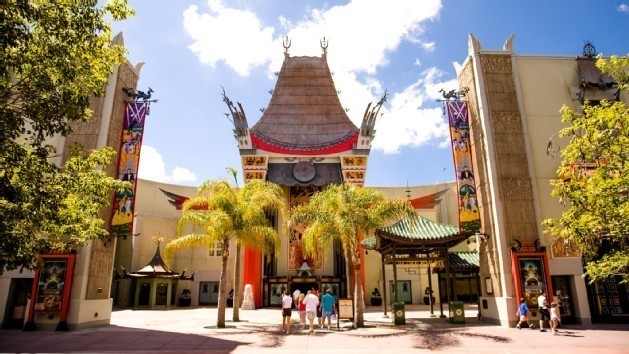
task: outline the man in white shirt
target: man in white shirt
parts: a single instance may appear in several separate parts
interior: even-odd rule
[[[304,300],[306,307],[306,316],[309,321],[310,325],[309,329],[309,333],[312,333],[314,331],[313,327],[314,323],[314,319],[316,316],[317,307],[319,304],[319,299],[312,291],[308,291],[307,295]]]
[[[291,316],[293,299],[288,295],[289,293],[287,289],[282,292],[282,307],[283,325],[282,329],[286,334],[290,334]]]
[[[298,310],[298,301],[300,294],[301,296],[301,291],[298,289],[297,289],[293,292],[292,297],[293,295],[293,302],[295,305],[296,310]]]
[[[546,296],[546,291],[542,291],[541,295],[537,298],[540,317],[540,331],[543,332],[547,332],[544,328],[544,321],[550,320],[550,315],[548,307],[548,304]]]

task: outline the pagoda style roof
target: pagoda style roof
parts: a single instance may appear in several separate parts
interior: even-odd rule
[[[341,105],[326,58],[325,54],[321,57],[312,57],[304,56],[292,57],[286,55],[270,102],[259,121],[250,130],[252,142],[264,150],[282,152],[286,150],[295,151],[325,152],[329,153],[352,149],[354,143],[358,140],[359,130],[349,118]]]
[[[122,278],[165,278],[187,280],[194,280],[194,273],[190,276],[185,276],[185,270],[181,273],[173,272],[165,263],[161,255],[159,243],[158,243],[155,255],[147,265],[136,272],[128,273],[123,269],[123,273]]]
[[[416,215],[412,217],[407,217],[389,226],[377,228],[374,235],[364,239],[361,243],[362,247],[369,250],[373,250],[383,253],[411,254],[424,253],[440,249],[447,249],[459,243],[470,235],[460,233],[457,226],[435,222],[422,216]]]

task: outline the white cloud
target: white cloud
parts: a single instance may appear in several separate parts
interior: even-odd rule
[[[426,101],[433,101],[440,98],[439,89],[451,90],[457,87],[456,80],[441,81],[440,77],[444,75],[435,68],[430,68],[422,73],[423,77],[402,91],[393,95],[390,100],[390,107],[378,121],[376,127],[376,137],[373,143],[373,148],[381,150],[386,153],[397,153],[402,146],[418,147],[433,141],[439,142],[439,147],[450,146],[444,143],[449,137],[447,121],[442,115],[441,107],[431,108],[422,108]]]
[[[629,5],[622,3],[622,4],[618,6],[617,10],[621,12],[629,14]]]
[[[269,77],[274,78],[273,73],[280,69],[283,59],[282,36],[287,35],[291,40],[290,54],[297,56],[311,55],[320,56],[322,52],[319,42],[324,36],[329,40],[327,61],[334,74],[335,89],[342,91],[339,97],[344,107],[349,108],[348,116],[359,127],[367,104],[378,101],[386,86],[377,77],[378,69],[389,64],[389,55],[397,49],[402,41],[408,41],[425,52],[432,52],[437,44],[422,38],[424,31],[421,24],[437,17],[442,6],[440,0],[388,0],[386,6],[376,1],[351,1],[346,4],[320,9],[310,9],[306,16],[298,19],[279,18],[280,26],[285,33],[274,37],[275,29],[263,26],[257,16],[250,11],[226,7],[220,0],[208,1],[207,11],[201,11],[195,6],[190,6],[184,13],[184,27],[194,41],[190,47],[203,63],[213,66],[220,61],[232,68],[237,74],[245,76],[255,67],[267,65]],[[440,109],[420,108],[424,99],[438,95],[437,91],[446,85],[434,82],[436,74],[432,71],[426,71],[423,78],[402,92],[390,94],[392,98],[387,119],[396,122],[379,128],[373,148],[395,153],[403,145],[419,146],[433,139],[442,139],[445,129],[441,124]],[[422,65],[418,57],[414,65]]]
[[[426,42],[422,43],[422,47],[425,51],[429,53],[434,52],[436,44],[434,41],[432,42]]]
[[[174,167],[171,173],[167,175],[165,163],[161,154],[154,148],[144,144],[141,149],[138,176],[140,178],[159,182],[170,183],[192,183],[197,182],[197,177],[193,172],[186,168],[180,167]]]
[[[215,0],[208,2],[209,13],[200,13],[196,5],[191,6],[184,11],[184,28],[194,41],[189,47],[198,56],[200,61],[213,67],[221,60],[241,76],[247,76],[252,68],[263,64],[268,61],[273,52],[277,50],[276,46],[272,45],[274,29],[270,27],[263,27],[255,14],[249,11],[229,8],[225,7],[220,1]]]

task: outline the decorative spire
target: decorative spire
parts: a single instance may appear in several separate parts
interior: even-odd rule
[[[327,54],[327,51],[329,43],[329,39],[328,41],[324,36],[320,41],[320,43],[323,53],[324,58]]]
[[[286,57],[289,56],[289,51],[288,51],[290,47],[292,42],[289,38],[290,37],[286,36],[284,37],[283,38],[283,46],[285,50],[284,53]]]
[[[158,249],[161,243],[164,242],[164,238],[160,235],[162,234],[158,232],[159,233],[155,236],[153,236],[152,241],[158,245]]]

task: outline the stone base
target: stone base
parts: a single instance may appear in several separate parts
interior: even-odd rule
[[[255,305],[253,300],[249,301],[245,301],[247,300],[243,301],[241,308],[241,310],[255,310]]]

